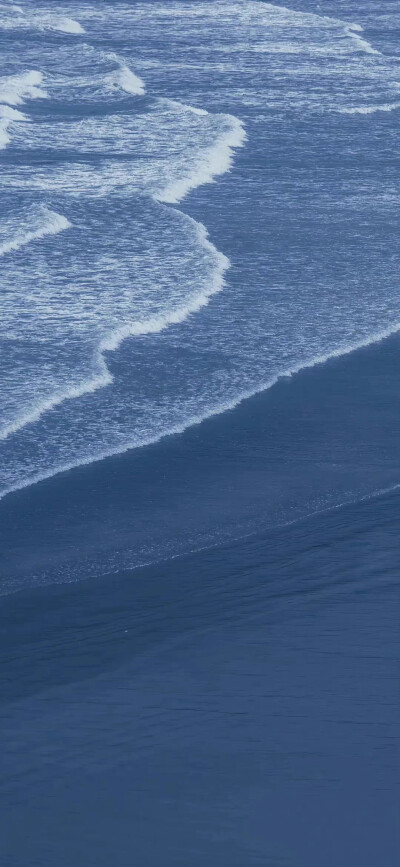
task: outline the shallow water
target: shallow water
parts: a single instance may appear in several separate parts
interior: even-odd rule
[[[304,520],[281,530],[133,573],[10,595],[1,614],[4,691],[0,728],[8,747],[2,761],[2,853],[6,864],[67,865],[190,864],[287,864],[373,867],[381,860],[393,865],[397,861],[398,697],[395,687],[398,665],[398,496],[393,494]]]

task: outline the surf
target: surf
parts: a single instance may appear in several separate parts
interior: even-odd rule
[[[123,284],[130,277],[124,266],[117,270],[118,248],[112,253],[113,240],[104,249],[103,256],[114,256],[113,275],[110,286],[103,285],[100,275],[91,288],[86,288],[93,271],[91,260],[95,261],[102,244],[97,228],[102,209],[101,205],[93,218],[91,234],[86,238],[88,264],[84,267],[80,239],[82,228],[82,208],[75,210],[74,221],[44,207],[38,212],[15,215],[9,220],[0,237],[0,254],[13,256],[23,247],[63,232],[75,230],[68,243],[64,242],[64,260],[75,262],[69,285],[59,290],[60,269],[57,247],[49,247],[46,256],[46,280],[34,271],[32,255],[25,268],[11,260],[9,266],[15,268],[15,288],[8,305],[3,305],[3,326],[16,340],[29,339],[39,349],[41,341],[54,342],[53,351],[56,363],[59,342],[68,351],[68,344],[76,344],[76,355],[83,357],[74,370],[60,370],[67,384],[55,388],[53,382],[58,377],[57,368],[48,382],[51,369],[48,362],[43,372],[38,356],[34,393],[21,382],[16,392],[15,369],[12,364],[8,405],[3,402],[3,421],[0,431],[0,439],[5,439],[39,420],[42,416],[63,403],[111,385],[114,379],[108,368],[106,354],[114,351],[128,338],[161,333],[170,327],[184,322],[208,303],[212,296],[222,291],[230,261],[214,247],[203,224],[179,212],[170,214],[166,205],[155,204],[149,208],[149,217],[137,225],[138,244],[142,250],[146,242],[147,222],[151,215],[161,221],[159,230],[169,232],[168,226],[174,216],[175,230],[175,245],[169,254],[169,259],[158,267],[163,288],[156,297],[149,296],[148,282],[130,289]],[[118,218],[114,231],[120,233],[122,251],[126,249],[127,228],[124,209],[114,212]],[[26,304],[22,300],[31,280],[36,283],[42,282]],[[136,259],[132,251],[130,255],[132,280],[140,278],[140,272],[134,272]],[[45,321],[49,311],[57,317],[56,326]],[[187,270],[187,285],[182,272],[183,262]],[[8,288],[3,276],[1,283],[4,292]],[[17,224],[23,221],[25,225],[23,233]]]
[[[76,20],[70,17],[51,12],[32,12],[22,7],[13,5],[9,6],[0,6],[0,29],[10,30],[27,29],[42,31],[51,30],[72,35],[82,35],[85,31],[82,25]]]
[[[239,328],[221,305],[222,289],[228,285],[234,305],[235,295],[226,277],[231,261],[213,245],[200,221],[191,222],[175,207],[196,189],[212,183],[234,168],[236,153],[258,133],[254,112],[268,111],[272,127],[281,124],[288,139],[293,108],[307,123],[313,111],[358,114],[395,110],[391,66],[364,39],[360,26],[264,4],[221,3],[196,6],[196,41],[210,47],[210,70],[218,67],[219,83],[213,92],[199,86],[202,65],[190,59],[197,46],[189,47],[182,63],[184,87],[193,87],[193,101],[165,98],[160,83],[165,78],[177,90],[179,64],[174,56],[169,70],[162,61],[140,58],[140,73],[149,64],[153,81],[145,100],[146,84],[134,71],[135,44],[131,56],[99,51],[76,40],[77,69],[68,66],[68,77],[58,73],[53,58],[43,79],[51,98],[96,106],[92,115],[75,117],[71,109],[67,118],[42,114],[39,124],[25,112],[15,124],[15,144],[26,157],[26,164],[4,169],[2,185],[19,195],[37,195],[49,202],[50,212],[66,222],[58,231],[74,227],[60,237],[59,259],[68,264],[69,299],[50,297],[53,320],[61,330],[62,318],[53,311],[76,307],[62,337],[63,351],[76,356],[75,336],[82,328],[84,353],[70,373],[60,365],[36,402],[30,395],[3,428],[3,440],[14,440],[29,455],[22,470],[31,481],[55,472],[151,442],[232,408],[247,397],[271,387],[278,379],[380,340],[398,330],[398,326],[383,327],[390,315],[381,298],[373,298],[380,324],[375,330],[369,319],[355,317],[354,340],[345,328],[351,314],[346,313],[345,295],[332,299],[332,310],[343,308],[344,321],[328,336],[325,312],[314,297],[314,324],[308,316],[309,298],[298,314],[299,343],[291,333],[290,307],[297,302],[294,279],[294,297],[280,300],[282,317],[287,317],[286,347],[283,330],[281,347],[272,324],[272,309],[262,309],[265,329],[260,355],[250,362],[252,345],[243,348],[243,359],[251,370],[252,384],[239,379],[233,347],[223,343],[224,334]],[[117,382],[111,355],[132,337],[148,352],[157,350],[155,338],[173,332],[183,347],[194,344],[193,319],[200,313],[199,357],[222,358],[222,369],[210,369],[205,380],[194,378],[174,407],[166,409],[168,394],[152,407],[149,397],[149,418],[139,405],[129,421],[127,403],[118,405]],[[124,262],[125,277],[115,284],[115,299],[105,299],[101,322],[96,316],[101,283],[89,297],[73,269],[80,250],[68,239],[74,232],[88,256],[96,249],[109,285],[114,269]],[[166,208],[165,217],[155,220],[153,284],[139,285],[152,272],[143,253],[135,265],[134,215],[148,198]],[[57,261],[50,230],[39,236],[27,227],[9,241],[4,254],[14,255],[22,245],[31,253],[29,278],[46,261]],[[111,211],[123,200],[131,200],[133,215],[113,226],[113,217],[98,217],[112,237],[102,248],[102,237],[88,239],[90,216],[99,202],[108,201]],[[167,282],[156,257],[163,265],[184,220],[189,233],[174,252],[182,264],[182,277],[171,271]],[[205,320],[208,304],[215,295],[215,322],[220,315],[220,342],[208,342],[207,328],[213,327],[212,316]],[[372,70],[377,104],[357,107],[358,93],[350,87],[356,78],[361,100],[369,93]],[[267,61],[256,59],[255,72],[242,35],[258,36],[253,52],[267,56]],[[35,471],[36,437],[50,445],[40,472]],[[30,173],[29,152],[52,154],[49,163]],[[247,298],[238,296],[245,325],[258,295]],[[297,174],[291,173],[282,185],[282,199],[294,195]],[[124,12],[122,32],[141,20],[135,7]],[[230,100],[248,114],[220,113],[218,103]],[[75,203],[87,202],[88,223],[75,221]],[[96,39],[107,18],[102,9],[92,16]],[[69,423],[71,428],[65,462],[57,450]],[[258,293],[269,290],[268,254]],[[93,443],[81,436],[74,440],[79,424],[93,432]],[[166,26],[170,26],[175,6],[160,8]],[[320,85],[313,90],[308,83],[319,62]],[[100,100],[116,100],[111,111],[99,112]],[[125,241],[117,263],[111,242]],[[192,261],[190,292],[185,284],[187,261]],[[138,307],[132,306],[132,287],[142,293]],[[96,262],[94,258],[86,281],[97,280]],[[43,240],[43,249],[36,262],[34,240]],[[215,36],[216,44],[200,42],[203,34]],[[268,67],[268,86],[256,85]],[[220,43],[226,33],[232,39],[222,53]],[[182,5],[181,27],[185,28],[187,5]],[[22,297],[29,277],[25,275],[18,291]],[[235,205],[240,206],[244,188],[239,186]],[[236,61],[237,51],[244,51],[242,68]],[[127,105],[118,102],[123,95],[134,97]],[[109,24],[118,35],[116,15]],[[89,30],[90,13],[85,13],[85,30]],[[97,413],[103,422],[96,434]],[[227,96],[225,81],[233,81]],[[272,344],[277,355],[267,355]],[[42,90],[42,78],[33,85]],[[45,309],[45,293],[39,304]],[[76,302],[82,292],[82,307]]]
[[[47,93],[41,86],[43,82],[43,74],[37,70],[32,70],[19,74],[0,77],[0,102],[12,106],[22,105],[28,99],[43,99],[47,98]]]

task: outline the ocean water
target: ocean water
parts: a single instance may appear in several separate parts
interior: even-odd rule
[[[396,234],[398,187],[393,161],[400,94],[398,63],[391,42],[396,15],[381,5],[377,24],[373,9],[341,6],[341,19],[330,8],[293,10],[261,2],[124,3],[67,4],[49,9],[40,3],[1,8],[1,271],[1,483],[3,494],[68,468],[149,443],[235,405],[245,397],[269,387],[280,377],[393,333],[398,328]],[[367,39],[371,20],[380,30],[379,48]],[[118,368],[122,346],[129,375]],[[389,44],[382,47],[387,27]]]
[[[398,800],[398,667],[399,363],[399,223],[400,11],[396,2],[292,0],[290,8],[257,0],[146,0],[43,3],[0,3],[0,650],[3,670],[0,727],[4,750],[0,788],[0,856],[6,867],[178,867],[251,867],[373,867],[397,864],[396,815]]]

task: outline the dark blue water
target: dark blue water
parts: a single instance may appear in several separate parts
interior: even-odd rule
[[[258,1],[148,2],[1,5],[0,11],[0,191],[1,323],[0,538],[2,693],[1,857],[7,867],[169,865],[281,865],[361,867],[397,864],[398,762],[398,573],[399,460],[398,219],[399,14],[395,4],[293,2],[291,9]]]

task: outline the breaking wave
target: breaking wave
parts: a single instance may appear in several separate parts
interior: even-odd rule
[[[0,77],[0,150],[5,148],[11,142],[11,137],[9,133],[10,126],[16,122],[28,122],[29,118],[12,106],[21,105],[27,99],[34,99],[45,98],[48,94],[40,87],[43,77],[41,73],[37,71],[30,71],[20,75],[4,77]]]
[[[43,79],[43,74],[35,69],[21,74],[0,77],[0,103],[4,103],[12,106],[21,105],[27,99],[42,99],[47,97],[47,93],[41,86]]]
[[[105,56],[117,64],[117,70],[108,74],[105,79],[106,82],[113,87],[118,87],[123,91],[130,94],[140,96],[145,94],[146,88],[144,81],[131,70],[127,64],[120,60],[120,58],[115,54],[110,54]]]

